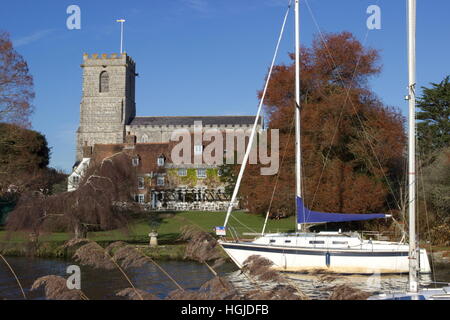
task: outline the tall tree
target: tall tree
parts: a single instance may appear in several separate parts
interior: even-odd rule
[[[14,188],[19,192],[27,188],[33,180],[39,176],[42,178],[42,170],[46,169],[49,163],[50,151],[45,136],[38,132],[28,129],[26,129],[14,124],[0,123],[0,198],[9,189]]]
[[[369,89],[368,82],[370,77],[378,74],[381,70],[378,52],[373,49],[365,48],[351,33],[344,32],[336,34],[327,34],[323,37],[316,37],[311,48],[301,48],[301,85],[302,107],[301,111],[302,129],[303,193],[307,205],[312,209],[334,212],[352,212],[356,213],[381,212],[396,208],[395,202],[390,195],[390,191],[396,189],[392,181],[400,181],[405,138],[403,124],[404,120],[398,112],[391,108],[385,107],[377,97]],[[257,166],[251,166],[245,177],[241,194],[252,212],[265,212],[272,200],[272,213],[286,215],[295,213],[294,180],[295,165],[293,120],[294,116],[294,64],[275,66],[265,100],[266,110],[269,117],[269,127],[280,129],[280,170],[278,176],[263,176],[259,175]],[[270,197],[276,184],[277,188],[275,197]]]
[[[32,112],[33,108],[31,103],[34,97],[33,84],[33,79],[29,72],[28,65],[21,55],[14,49],[7,32],[0,32],[0,122],[7,122],[21,125],[27,127],[30,125],[29,118]]]
[[[419,145],[421,150],[424,155],[432,155],[442,149],[450,146],[450,76],[448,76],[439,83],[431,83],[431,88],[422,87],[423,91],[418,100],[417,106],[420,110],[417,114],[417,119],[421,121],[417,124]]]

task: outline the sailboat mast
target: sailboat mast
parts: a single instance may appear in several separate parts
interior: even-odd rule
[[[298,196],[300,199],[302,195],[301,180],[301,161],[300,126],[300,37],[299,18],[300,14],[299,9],[299,0],[295,0],[295,104],[296,102],[295,111],[295,139],[296,171],[296,200]],[[299,211],[297,207],[297,215]],[[296,202],[297,205],[297,199]]]
[[[239,190],[241,181],[243,176],[250,153],[252,149],[257,127],[261,114],[264,101],[275,63],[285,26],[291,6],[291,0],[289,3],[283,22],[271,64],[267,78],[265,84],[258,108],[258,109],[245,153],[243,158],[242,163],[237,179],[233,192],[230,203],[229,203],[225,220],[223,227],[226,227],[230,217],[234,205],[237,198],[237,194]]]
[[[409,82],[408,88],[409,92],[408,101],[409,99],[409,128],[408,151],[408,182],[409,188],[408,192],[409,198],[409,268],[409,288],[410,292],[418,292],[418,287],[417,273],[418,269],[418,261],[416,243],[416,226],[415,222],[416,204],[416,196],[415,189],[416,185],[415,162],[415,112],[416,96],[415,92],[416,78],[416,4],[416,0],[408,0],[408,60]]]

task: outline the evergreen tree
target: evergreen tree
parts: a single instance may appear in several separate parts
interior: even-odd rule
[[[432,87],[430,88],[422,87],[423,91],[422,95],[418,100],[417,106],[420,110],[417,114],[417,119],[421,120],[417,125],[418,139],[421,152],[427,156],[432,156],[437,154],[439,150],[450,146],[450,84],[449,82],[450,76],[447,76],[444,80],[437,84],[435,83],[431,83]]]

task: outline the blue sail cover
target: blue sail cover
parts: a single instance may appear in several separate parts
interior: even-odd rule
[[[385,218],[387,214],[355,214],[333,213],[328,213],[313,211],[305,207],[303,200],[299,197],[297,197],[297,221],[299,224],[312,223],[338,222],[368,220],[380,218]]]

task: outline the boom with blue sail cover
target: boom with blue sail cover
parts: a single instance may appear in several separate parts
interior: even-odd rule
[[[329,213],[321,212],[310,210],[305,206],[302,198],[297,197],[297,220],[298,224],[318,223],[335,222],[358,221],[367,220],[390,217],[390,215],[380,213],[372,214],[356,214],[334,213]]]

